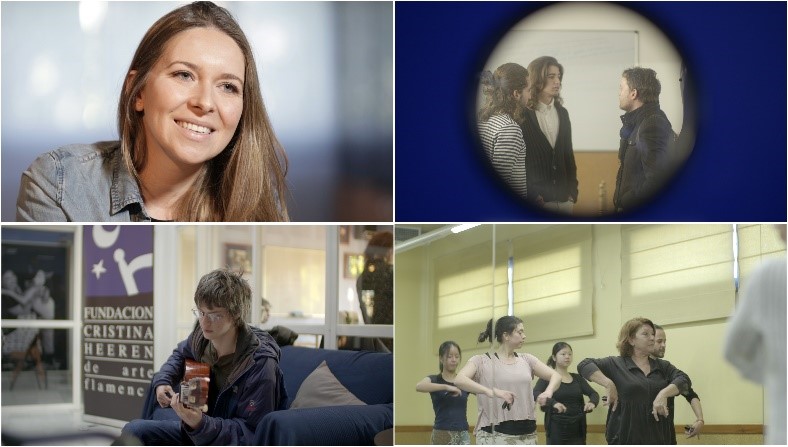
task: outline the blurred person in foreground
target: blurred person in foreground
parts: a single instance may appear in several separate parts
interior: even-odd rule
[[[725,358],[747,379],[763,385],[767,403],[764,444],[786,445],[786,257],[766,260],[752,273],[745,286],[735,312],[730,320],[725,342],[724,351]],[[775,225],[783,242],[786,242],[786,224]]]

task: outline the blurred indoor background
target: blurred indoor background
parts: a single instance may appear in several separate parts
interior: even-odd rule
[[[289,209],[292,221],[392,221],[393,141],[393,81],[392,2],[217,2],[231,11],[251,42],[257,63],[263,97],[275,130],[289,157],[288,184],[290,188]],[[145,31],[160,17],[183,3],[171,2],[2,2],[2,221],[14,221],[16,200],[21,173],[39,155],[63,145],[117,139],[116,108],[121,85],[132,56]]]

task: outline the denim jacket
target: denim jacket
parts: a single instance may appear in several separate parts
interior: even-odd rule
[[[55,222],[60,221],[91,222],[113,221],[118,222],[152,221],[145,208],[138,184],[123,162],[118,140],[84,145],[68,145],[42,155],[36,159],[22,175],[19,195],[17,201],[17,221]]]

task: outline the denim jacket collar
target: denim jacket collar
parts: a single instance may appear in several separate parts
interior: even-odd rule
[[[112,215],[122,213],[126,208],[132,221],[149,221],[150,219],[146,212],[140,190],[137,181],[131,173],[126,167],[119,147],[112,152],[112,176],[110,192],[111,201],[110,206],[110,211]]]

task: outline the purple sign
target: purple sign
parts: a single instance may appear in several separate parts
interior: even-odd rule
[[[117,296],[122,297],[153,291],[152,257],[153,235],[153,227],[133,225],[119,226],[97,226],[84,227],[84,253],[86,277],[86,296]]]
[[[122,226],[84,226],[83,251],[85,279],[82,337],[83,341],[83,390],[85,414],[124,421],[139,417],[147,390],[154,372],[153,355],[153,226],[126,225]]]

